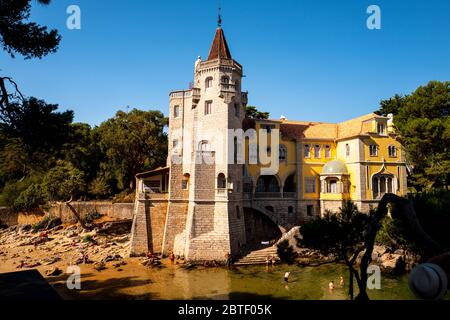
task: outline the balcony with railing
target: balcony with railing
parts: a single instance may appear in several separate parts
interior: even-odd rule
[[[198,103],[200,101],[201,97],[201,89],[199,88],[193,88],[192,91],[192,96],[193,102]]]

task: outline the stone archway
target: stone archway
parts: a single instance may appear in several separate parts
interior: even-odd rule
[[[279,240],[282,236],[284,231],[266,214],[261,211],[254,208],[244,207],[245,221],[245,227],[247,244],[247,248],[253,248],[260,247],[263,242],[268,242],[272,244]]]

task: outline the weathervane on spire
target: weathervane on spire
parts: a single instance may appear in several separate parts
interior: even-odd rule
[[[218,16],[218,27],[220,28],[222,25],[221,7],[221,1],[219,0]]]

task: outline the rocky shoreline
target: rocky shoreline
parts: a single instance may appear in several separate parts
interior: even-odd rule
[[[374,265],[379,266],[381,270],[384,274],[401,275],[409,272],[421,261],[421,256],[407,249],[394,249],[383,246],[375,246],[373,251],[371,264]],[[330,263],[340,262],[335,254],[324,255],[318,251],[304,248],[297,248],[296,251],[297,254],[296,263],[302,266],[317,266]],[[364,255],[364,251],[357,257],[356,265],[359,266],[363,255]]]

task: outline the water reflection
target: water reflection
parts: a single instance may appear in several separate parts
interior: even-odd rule
[[[341,276],[348,277],[345,265],[335,264],[325,265],[318,267],[279,266],[254,266],[228,269],[220,268],[208,269],[204,268],[184,269],[179,266],[169,264],[165,267],[158,269],[150,269],[142,266],[137,262],[129,264],[120,274],[115,270],[106,270],[100,273],[89,270],[82,270],[85,274],[82,283],[83,291],[75,293],[66,291],[62,285],[57,288],[64,293],[65,297],[77,299],[109,299],[113,298],[130,299],[192,300],[199,299],[279,299],[302,300],[346,300],[348,288],[341,286]],[[382,277],[382,290],[369,291],[370,299],[397,300],[413,299],[407,285],[407,276],[398,278]],[[284,276],[286,272],[291,272],[289,282],[285,283]],[[333,280],[335,284],[335,290],[329,290],[329,284]]]

